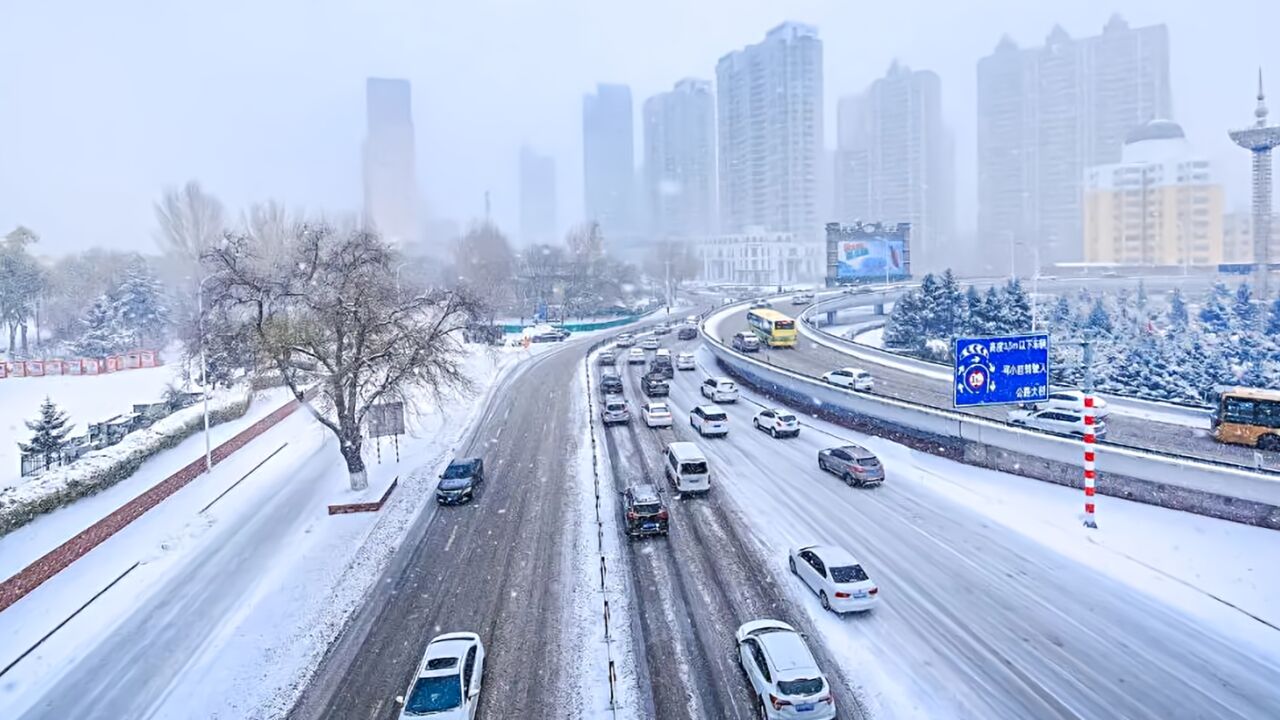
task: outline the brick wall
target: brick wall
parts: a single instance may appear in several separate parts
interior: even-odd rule
[[[184,487],[204,471],[205,459],[203,455],[141,494],[0,584],[0,612],[9,607],[151,509]],[[219,463],[294,412],[300,406],[296,400],[292,400],[212,450],[212,463]]]

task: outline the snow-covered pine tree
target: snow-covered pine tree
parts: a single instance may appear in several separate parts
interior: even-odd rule
[[[120,329],[111,298],[103,294],[90,306],[81,322],[85,329],[81,337],[75,344],[76,352],[85,358],[101,358],[119,351],[126,339]]]
[[[964,305],[963,316],[963,325],[961,330],[964,334],[972,336],[981,334],[981,328],[983,317],[983,302],[982,297],[975,285],[968,285],[963,298]]]
[[[34,421],[25,421],[26,427],[34,433],[28,443],[17,443],[24,454],[43,456],[46,466],[52,465],[61,460],[61,454],[66,444],[66,439],[73,428],[68,425],[69,417],[55,405],[47,395],[40,407],[40,417]]]
[[[894,348],[911,348],[923,345],[923,332],[920,313],[920,298],[917,291],[909,291],[895,302],[883,335],[884,346]]]
[[[1216,333],[1228,331],[1230,320],[1225,300],[1231,295],[1224,283],[1218,282],[1207,294],[1198,315],[1198,319],[1206,331]]]
[[[941,321],[943,306],[942,287],[938,278],[930,272],[922,278],[919,290],[919,313],[921,329],[924,334],[924,340],[942,337],[944,334]]]
[[[1246,280],[1237,287],[1231,310],[1235,328],[1241,329],[1251,329],[1255,327],[1258,309],[1254,305],[1252,292],[1250,284]]]
[[[1113,331],[1113,324],[1110,315],[1106,309],[1100,297],[1095,300],[1092,308],[1085,322],[1085,327],[1100,333],[1109,334]]]
[[[989,286],[983,297],[982,306],[980,335],[996,335],[1001,333],[1004,326],[1004,311],[1002,299],[995,286]]]
[[[1002,314],[1003,329],[1001,333],[1016,333],[1027,332],[1031,330],[1032,321],[1029,297],[1018,278],[1014,278],[1004,286],[1001,296],[1003,309]]]
[[[1179,331],[1185,330],[1189,323],[1189,314],[1186,302],[1180,288],[1174,288],[1170,301],[1167,316],[1167,320],[1172,329]]]
[[[967,308],[960,286],[952,271],[948,268],[942,275],[940,286],[939,326],[943,333],[940,337],[949,339],[963,331],[964,318]]]
[[[1272,337],[1280,336],[1280,295],[1278,295],[1272,303],[1270,307],[1267,326],[1266,327],[1266,334]]]
[[[164,301],[162,286],[154,277],[144,259],[138,255],[126,270],[125,276],[114,295],[114,309],[121,328],[127,335],[131,346],[140,347],[160,339],[168,322],[169,313]]]
[[[1074,315],[1070,302],[1066,295],[1059,295],[1051,312],[1050,321],[1054,329],[1064,332],[1069,331],[1073,323]]]
[[[1135,303],[1141,317],[1144,315],[1149,303],[1149,300],[1144,281],[1141,278],[1138,283]]]

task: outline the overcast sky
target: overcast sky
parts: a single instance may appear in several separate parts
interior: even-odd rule
[[[42,252],[55,254],[96,245],[153,250],[152,204],[165,187],[196,179],[235,210],[252,201],[273,198],[314,211],[353,212],[361,205],[360,150],[364,126],[364,79],[370,75],[408,78],[413,85],[421,192],[430,214],[464,222],[483,213],[483,192],[491,190],[495,220],[516,232],[518,149],[525,142],[557,158],[560,225],[576,221],[582,213],[581,98],[597,81],[629,83],[637,111],[645,98],[688,76],[713,79],[716,60],[726,52],[760,40],[768,29],[787,19],[815,24],[824,43],[828,146],[834,145],[834,108],[838,96],[862,90],[895,60],[941,75],[946,116],[957,138],[959,220],[964,229],[974,226],[975,64],[1007,32],[1022,46],[1039,45],[1056,22],[1076,37],[1097,34],[1114,11],[1136,26],[1164,22],[1169,26],[1175,115],[1195,147],[1213,160],[1232,207],[1248,205],[1248,156],[1231,145],[1224,131],[1251,122],[1257,66],[1271,72],[1276,117],[1280,118],[1280,3],[1273,0],[895,0],[889,3],[848,0],[423,0],[252,0],[4,1],[0,19],[0,232],[24,223],[44,236]]]

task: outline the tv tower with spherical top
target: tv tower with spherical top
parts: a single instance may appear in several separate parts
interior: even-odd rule
[[[1268,110],[1265,104],[1261,69],[1259,69],[1256,117],[1255,125],[1245,129],[1229,132],[1229,136],[1236,144],[1249,150],[1252,154],[1252,212],[1254,255],[1255,290],[1265,311],[1258,313],[1259,318],[1266,316],[1265,308],[1270,299],[1269,276],[1271,227],[1272,173],[1271,150],[1280,144],[1280,127],[1267,125]]]

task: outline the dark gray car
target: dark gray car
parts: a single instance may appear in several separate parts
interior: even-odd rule
[[[484,467],[482,457],[454,459],[441,475],[436,492],[437,502],[442,505],[459,504],[471,501],[480,495],[484,481]]]
[[[873,453],[858,445],[852,444],[820,450],[818,454],[818,464],[821,469],[836,475],[850,485],[862,486],[882,483],[885,478],[883,465]]]

